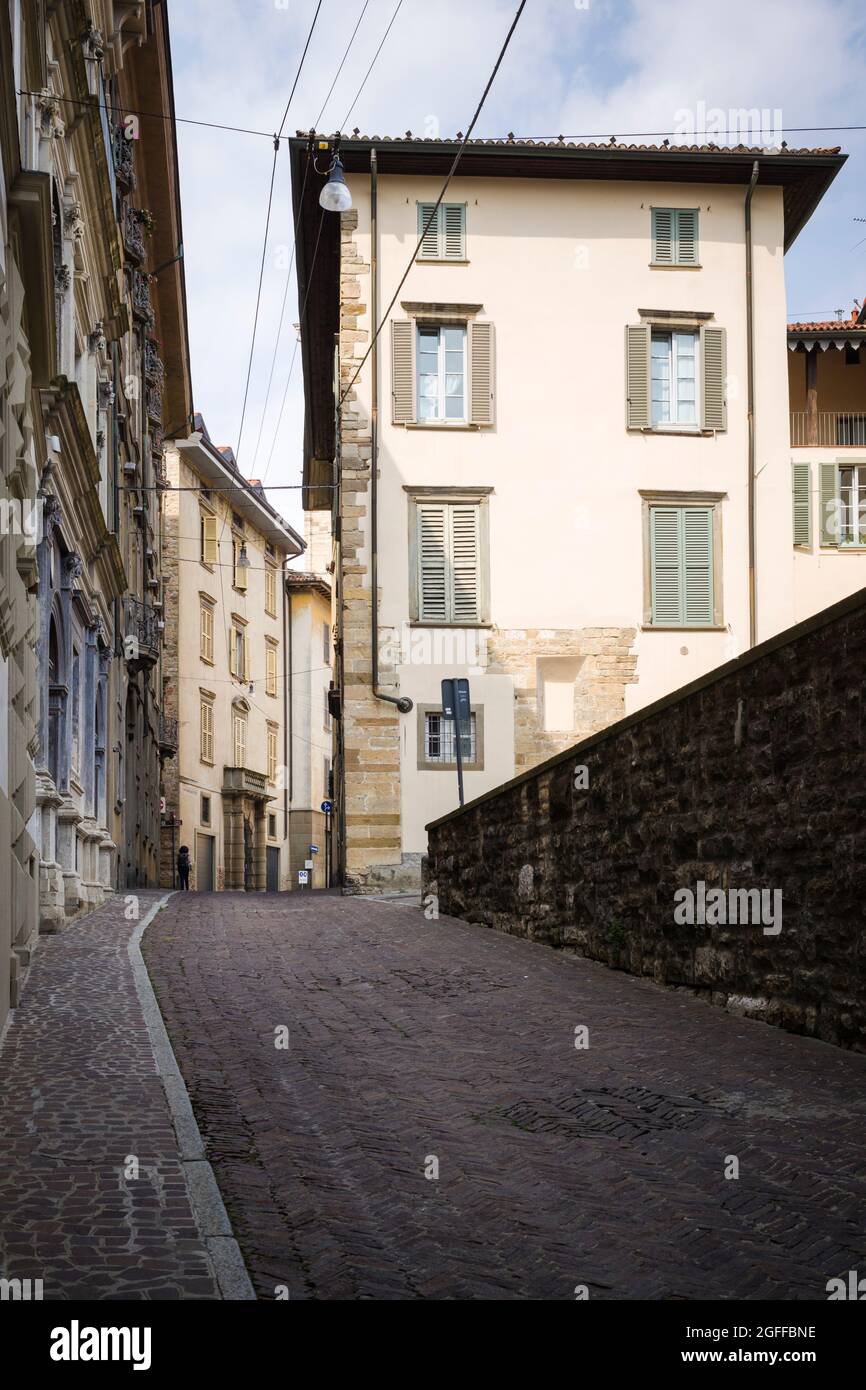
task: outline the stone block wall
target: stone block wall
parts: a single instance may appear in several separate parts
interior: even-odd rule
[[[424,891],[437,893],[439,911],[582,954],[667,985],[687,988],[735,1012],[860,1050],[866,1050],[866,589],[655,704],[606,729],[430,826]],[[781,892],[781,913],[768,929],[764,920],[732,923],[730,889]],[[678,889],[699,893],[721,888],[727,915],[715,907],[708,923],[676,921]]]

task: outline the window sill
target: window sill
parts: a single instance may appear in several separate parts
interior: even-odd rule
[[[640,630],[647,632],[665,632],[669,633],[690,632],[713,632],[718,633],[727,632],[727,626],[723,624],[703,625],[671,625],[649,624],[643,623]]]
[[[447,432],[476,431],[480,429],[491,427],[466,422],[430,421],[413,421],[403,423],[403,428],[410,430],[437,430]]]
[[[725,432],[715,430],[689,426],[680,427],[668,426],[627,427],[627,431],[634,434],[638,433],[651,436],[706,437],[713,437],[717,434]]]
[[[457,762],[451,762],[447,763],[441,762],[423,761],[425,762],[419,762],[417,770],[422,771],[428,771],[455,772],[457,769]],[[463,772],[477,772],[484,771],[484,763],[472,762],[474,763],[463,763],[462,768]]]
[[[470,263],[468,258],[448,258],[438,257],[434,258],[417,256],[414,263],[421,265],[427,264],[442,265],[467,265]]]
[[[493,625],[491,621],[456,622],[410,619],[409,628],[424,628],[433,629],[437,628],[458,629],[492,629]]]
[[[694,264],[690,263],[686,264],[672,263],[659,263],[651,261],[648,265],[650,269],[669,271],[693,271],[703,269],[702,264],[698,263]]]

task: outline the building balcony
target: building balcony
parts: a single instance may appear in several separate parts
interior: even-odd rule
[[[133,597],[127,597],[124,604],[124,654],[129,665],[136,670],[155,664],[159,657],[160,641],[159,615],[148,605]]]
[[[130,259],[137,265],[141,265],[146,258],[147,250],[142,223],[137,211],[128,207],[125,212],[123,224],[123,237],[125,250]]]
[[[115,174],[118,183],[128,192],[134,188],[135,182],[133,147],[133,142],[126,137],[122,126],[116,126],[113,131],[112,144]]]
[[[155,342],[147,338],[144,349],[144,373],[147,380],[155,384],[162,390],[164,382],[164,365],[159,355]]]
[[[162,423],[162,384],[148,381],[145,388],[145,395],[147,415],[150,422],[154,425],[159,427]]]
[[[178,721],[161,714],[159,724],[159,744],[160,754],[164,757],[172,757],[177,753],[178,745]]]
[[[135,270],[132,283],[132,308],[133,316],[139,321],[152,328],[155,322],[155,315],[151,304],[149,276],[140,270]]]
[[[792,412],[790,418],[790,442],[792,448],[866,448],[866,413],[826,411],[811,412]]]
[[[268,789],[267,776],[263,773],[256,772],[244,767],[231,767],[225,766],[224,771],[222,794],[230,796],[247,796],[257,799],[272,799]]]

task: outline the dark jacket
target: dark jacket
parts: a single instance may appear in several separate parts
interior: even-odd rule
[[[182,851],[178,853],[177,864],[178,871],[182,874],[189,872],[191,865],[190,857],[188,851]]]

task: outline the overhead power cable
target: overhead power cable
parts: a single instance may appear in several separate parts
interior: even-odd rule
[[[526,4],[526,0],[521,0],[491,73],[488,79],[467,130],[456,153],[450,169],[436,201],[432,207],[405,269],[390,302],[382,315],[367,349],[339,400],[341,406],[358,377],[372,350],[410,272],[429,229],[453,177],[464,149],[476,124]]]
[[[358,101],[394,23],[401,8],[403,0],[399,0],[383,36],[357,92],[342,122],[341,130],[346,128],[349,119]]]
[[[240,458],[241,447],[248,397],[260,308],[263,279],[273,198],[273,192],[277,158],[280,147],[280,139],[300,77],[323,1],[318,2],[302,53],[279,128],[274,137],[274,155],[272,165],[267,206],[266,220],[258,282],[254,320],[239,431],[237,441],[236,458]]]

